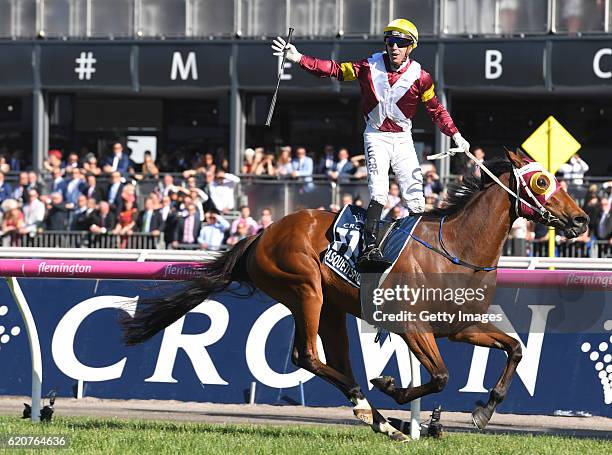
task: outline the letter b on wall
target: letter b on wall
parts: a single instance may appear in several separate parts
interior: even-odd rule
[[[490,80],[498,79],[502,76],[503,70],[501,63],[503,57],[502,53],[498,50],[489,49],[485,51],[485,79]]]

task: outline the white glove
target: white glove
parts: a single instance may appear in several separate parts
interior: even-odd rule
[[[468,141],[464,139],[460,133],[455,133],[452,137],[455,143],[460,150],[461,152],[466,153],[464,152],[469,152],[470,148],[470,145]]]
[[[271,46],[274,52],[273,55],[282,57],[285,51],[287,60],[295,63],[299,63],[301,59],[302,54],[297,51],[296,47],[292,44],[287,44],[282,37],[278,37],[273,40],[273,44]]]

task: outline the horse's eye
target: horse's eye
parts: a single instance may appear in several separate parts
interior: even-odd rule
[[[538,187],[543,188],[547,188],[549,183],[547,178],[546,178],[542,176],[538,178],[537,183]]]

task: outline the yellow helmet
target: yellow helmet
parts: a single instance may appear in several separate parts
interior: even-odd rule
[[[419,34],[416,26],[411,22],[405,19],[395,19],[386,26],[384,30],[384,36],[396,36],[404,38],[410,38],[414,42],[414,46],[416,49],[418,42]]]

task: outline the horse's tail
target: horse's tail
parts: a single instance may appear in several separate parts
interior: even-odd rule
[[[134,317],[127,315],[121,319],[120,323],[122,327],[125,345],[134,345],[145,341],[180,318],[208,298],[211,294],[223,291],[234,281],[250,285],[250,293],[253,294],[254,290],[247,272],[245,262],[247,250],[260,235],[245,238],[239,242],[230,250],[211,261],[203,264],[202,272],[203,276],[196,281],[188,283],[186,288],[174,295],[163,297],[139,300]]]

